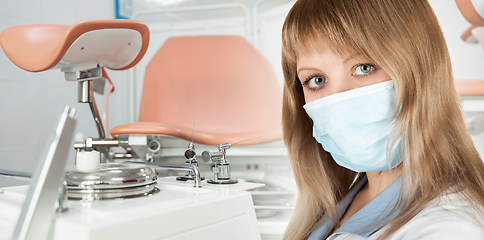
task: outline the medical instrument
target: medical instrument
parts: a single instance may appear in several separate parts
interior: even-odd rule
[[[189,166],[193,166],[198,168],[198,161],[196,158],[196,153],[194,149],[195,147],[195,143],[194,145],[193,141],[189,143],[188,148],[184,153],[184,157],[186,158],[186,164]],[[195,171],[186,171],[186,174],[182,176],[178,176],[176,179],[180,181],[195,180],[195,177],[193,173]],[[200,176],[200,180],[204,180],[205,178],[204,176]]]
[[[216,152],[205,151],[201,153],[202,158],[205,163],[214,163],[212,170],[215,178],[207,180],[208,183],[217,184],[231,184],[238,183],[238,180],[230,178],[230,167],[229,163],[226,158],[226,150],[230,148],[232,145],[228,143],[223,143],[218,145]]]

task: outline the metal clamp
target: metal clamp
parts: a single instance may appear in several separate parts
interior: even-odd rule
[[[113,147],[125,147],[129,146],[127,141],[125,141],[114,139],[95,139],[91,137],[86,138],[85,140],[83,136],[76,140],[74,144],[74,148],[77,152],[84,151],[91,151],[93,150],[101,152],[101,163],[105,163],[107,158],[113,158],[117,156],[109,156],[109,149]],[[127,159],[132,158],[131,154],[121,154],[116,157],[119,159]]]
[[[230,179],[230,167],[229,163],[226,158],[226,150],[230,148],[232,145],[228,143],[223,143],[218,145],[218,151],[214,152],[206,151],[202,152],[202,158],[205,163],[214,163],[212,170],[214,174],[214,178],[207,180],[208,183],[217,184],[231,184],[238,183],[238,179]]]
[[[56,212],[64,212],[68,211],[68,191],[67,186],[66,177],[64,177],[60,186],[59,191],[58,203],[58,207],[56,210]]]

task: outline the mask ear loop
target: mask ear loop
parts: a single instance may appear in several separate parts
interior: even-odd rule
[[[397,119],[401,112],[402,108],[402,104],[401,103],[399,109],[397,110],[399,111],[395,110],[394,117],[392,122],[389,123],[393,125],[393,128],[389,140],[387,144],[387,153],[388,165],[389,169],[392,169],[391,164],[392,166],[391,158],[392,160],[391,151],[392,153],[392,148],[394,148],[400,137],[401,139],[403,135],[403,133],[402,128],[397,125]],[[401,144],[399,148],[394,154],[395,154],[401,158],[403,158],[403,150],[401,146]],[[393,168],[398,166],[399,165],[400,165],[403,160],[404,159],[399,159],[398,162]],[[395,91],[398,93],[395,83],[394,85]],[[395,99],[396,103],[397,106],[398,103],[398,99]],[[402,141],[400,138],[400,144]]]

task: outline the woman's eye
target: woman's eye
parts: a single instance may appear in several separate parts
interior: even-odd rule
[[[370,73],[375,67],[373,65],[367,64],[360,64],[362,65],[358,65],[355,70],[355,75],[364,75]]]
[[[323,85],[326,81],[326,79],[324,77],[320,76],[311,76],[313,77],[309,77],[307,83],[308,84],[310,89],[313,89],[318,88]]]

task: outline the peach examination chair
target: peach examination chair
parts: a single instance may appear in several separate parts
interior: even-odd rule
[[[479,1],[481,2],[480,6],[474,6],[472,0],[456,0],[456,3],[460,11],[464,17],[468,22],[472,24],[461,36],[461,39],[464,41],[473,43],[477,43],[480,41],[473,35],[473,30],[475,33],[477,27],[484,27],[484,1]],[[484,81],[480,80],[466,79],[461,80],[455,80],[455,86],[457,91],[460,96],[484,96]],[[475,3],[479,3],[476,0]]]
[[[264,143],[282,139],[281,121],[282,92],[273,68],[266,58],[241,36],[188,36],[169,38],[152,58],[146,68],[139,117],[139,122],[122,125],[113,128],[110,133],[119,140],[138,135],[147,135],[148,148],[140,149],[132,148],[138,156],[149,161],[160,154],[159,136],[168,135],[202,144],[215,145],[226,143],[246,145]]]
[[[105,131],[94,99],[93,92],[103,93],[103,83],[110,80],[105,71],[104,67],[114,70],[123,70],[131,68],[138,63],[145,54],[149,41],[149,30],[145,24],[134,20],[109,19],[105,20],[92,20],[79,22],[72,25],[38,24],[14,26],[3,30],[0,34],[0,45],[9,59],[20,68],[32,72],[39,72],[51,69],[59,69],[65,73],[66,80],[79,82],[78,101],[84,103],[89,103],[100,137],[98,147],[91,140],[90,145],[84,144],[75,148],[79,151],[83,149],[88,150],[98,150],[106,155],[110,145],[115,146],[119,145],[116,141],[110,142],[105,139]]]

